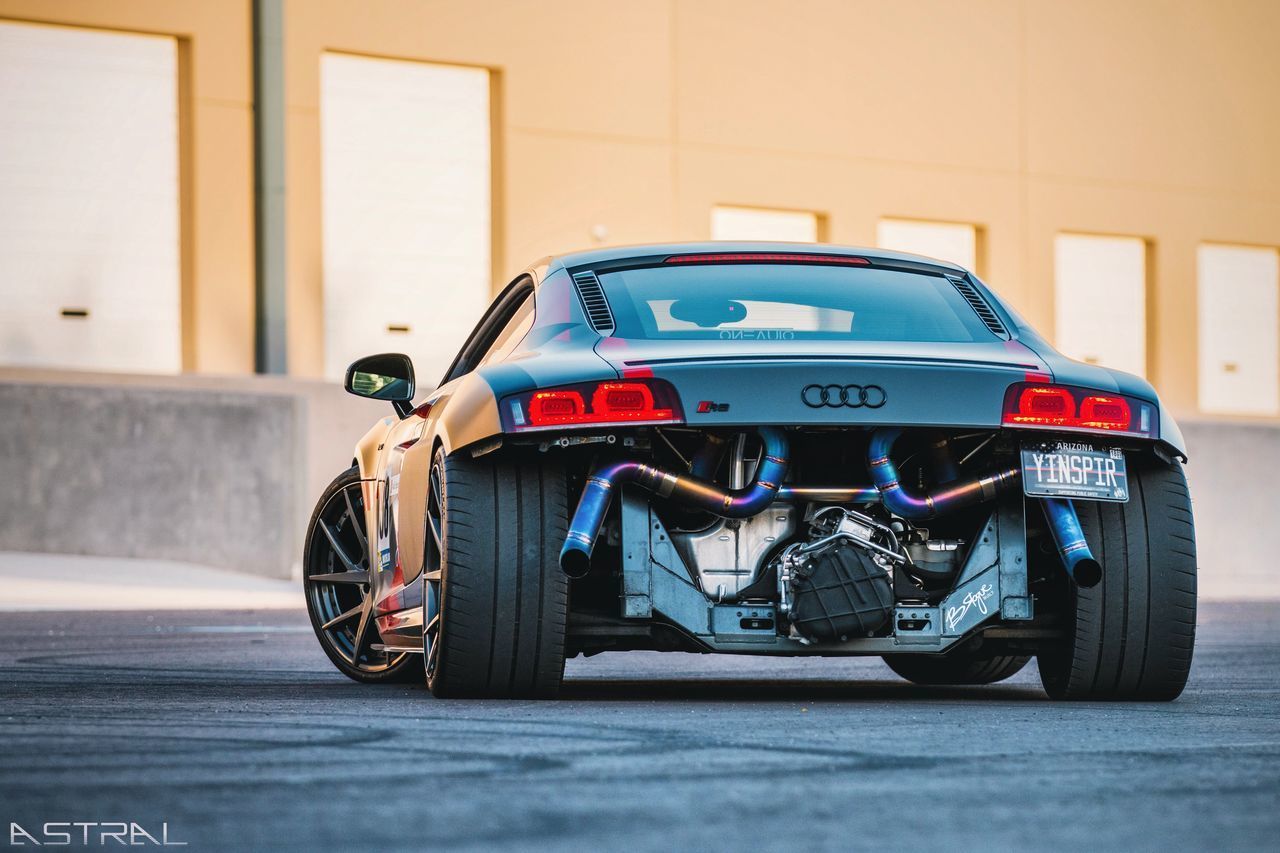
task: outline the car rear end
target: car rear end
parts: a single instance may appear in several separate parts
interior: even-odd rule
[[[505,395],[498,402],[506,444],[552,455],[568,471],[575,510],[561,554],[562,569],[575,578],[569,649],[674,648],[788,654],[883,654],[919,682],[987,677],[1040,654],[1049,689],[1065,696],[1094,695],[1100,687],[1069,682],[1079,648],[1091,642],[1078,615],[1100,586],[1128,591],[1159,586],[1168,543],[1147,542],[1141,579],[1113,538],[1153,510],[1153,482],[1168,488],[1181,440],[1160,433],[1169,422],[1146,383],[1117,373],[1063,370],[1067,363],[964,270],[923,259],[830,249],[721,250],[698,248],[566,259],[564,271],[613,378],[538,387]],[[1118,695],[1156,695],[1153,676],[1112,685]],[[1185,596],[1176,596],[1178,613],[1142,613],[1141,620],[1185,622]],[[1186,682],[1180,656],[1160,683]]]

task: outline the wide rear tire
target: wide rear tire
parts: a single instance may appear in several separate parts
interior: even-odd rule
[[[884,661],[895,673],[907,680],[919,685],[985,685],[1005,680],[1020,671],[1030,659],[1025,656],[998,656],[980,657],[957,654],[938,656],[916,654],[918,655],[885,655]]]
[[[562,469],[545,461],[512,462],[445,454],[439,449],[433,462],[432,484],[439,492],[429,500],[428,525],[434,507],[438,507],[440,528],[439,620],[427,668],[428,687],[438,697],[545,698],[556,696],[563,676],[569,583],[558,565],[558,553],[566,537],[568,525],[567,483]]]
[[[1064,605],[1067,640],[1037,656],[1043,687],[1055,699],[1092,699],[1168,701],[1182,694],[1192,662],[1196,617],[1196,546],[1191,504],[1184,474],[1180,464],[1136,463],[1130,474],[1130,500],[1126,503],[1074,502],[1091,551],[1103,567],[1102,582],[1086,590],[1067,584]]]

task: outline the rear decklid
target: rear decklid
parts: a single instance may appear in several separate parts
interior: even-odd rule
[[[870,424],[998,427],[1007,386],[1047,372],[1047,366],[1036,354],[1016,341],[992,340],[988,342],[904,342],[793,340],[651,340],[608,337],[600,339],[595,350],[624,377],[652,376],[672,383],[683,404],[686,422],[699,425],[734,424]]]

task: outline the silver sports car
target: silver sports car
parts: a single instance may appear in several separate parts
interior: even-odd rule
[[[541,697],[556,694],[567,657],[640,649],[733,654],[881,656],[901,677],[920,684],[985,684],[1011,677],[1034,656],[1049,697],[1173,700],[1186,684],[1193,649],[1196,605],[1195,539],[1181,434],[1150,385],[1136,376],[1065,359],[969,271],[943,262],[880,250],[797,244],[707,243],[604,249],[548,258],[527,269],[498,296],[433,391],[418,393],[412,362],[399,354],[371,355],[350,365],[347,390],[394,406],[357,445],[351,464],[320,497],[305,545],[305,594],[319,643],[340,671],[360,681],[422,679],[439,696]]]

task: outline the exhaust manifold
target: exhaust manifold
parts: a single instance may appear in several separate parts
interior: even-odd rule
[[[780,497],[846,503],[880,502],[890,511],[903,518],[918,520],[989,501],[1018,484],[1021,471],[1016,465],[966,480],[950,480],[931,492],[912,494],[903,487],[889,453],[902,429],[880,428],[873,433],[868,450],[868,464],[874,487],[782,487],[781,482],[787,473],[789,446],[785,432],[779,427],[760,427],[759,433],[764,449],[754,482],[742,489],[724,489],[709,480],[723,440],[713,436],[695,459],[692,474],[677,474],[631,459],[604,464],[589,476],[559,556],[560,568],[571,578],[584,577],[589,570],[591,553],[616,488],[628,484],[638,485],[661,497],[726,518],[746,518],[761,512]],[[1067,572],[1080,587],[1095,585],[1101,578],[1101,569],[1083,536],[1073,504],[1068,500],[1041,500],[1054,540]]]
[[[674,474],[644,463],[628,460],[610,463],[598,469],[589,477],[560,554],[560,566],[567,576],[575,578],[584,576],[590,568],[590,556],[615,488],[622,485],[634,484],[647,489],[659,497],[672,500],[727,518],[746,518],[763,511],[777,498],[781,482],[787,471],[789,446],[783,429],[773,427],[761,427],[759,433],[763,443],[763,454],[754,482],[743,489],[727,490],[696,476]]]

